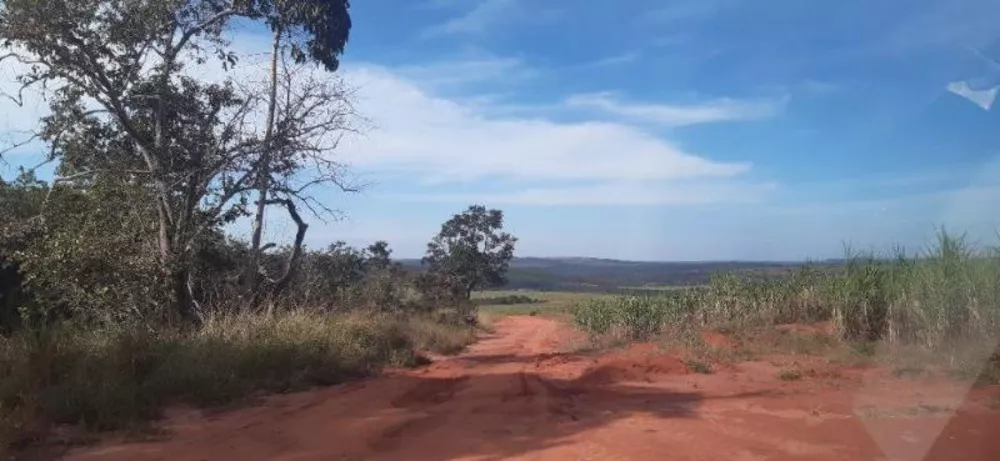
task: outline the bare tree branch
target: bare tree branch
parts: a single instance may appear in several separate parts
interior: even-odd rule
[[[204,31],[205,29],[219,21],[225,19],[238,13],[238,11],[234,9],[229,9],[218,13],[191,28],[183,34],[177,44],[172,47],[172,50],[168,51],[168,56],[174,56],[182,50],[194,36]]]
[[[11,152],[27,145],[38,140],[40,137],[40,133],[33,133],[29,138],[19,142],[14,142],[8,147],[0,150],[0,158],[7,154]]]
[[[271,292],[272,302],[269,307],[269,310],[273,309],[273,299],[278,297],[287,287],[294,275],[298,265],[302,252],[302,245],[308,226],[301,218],[297,211],[295,204],[291,199],[271,199],[266,204],[280,204],[284,206],[290,216],[297,226],[297,230],[291,253],[286,261],[285,267],[281,276],[275,284]]]

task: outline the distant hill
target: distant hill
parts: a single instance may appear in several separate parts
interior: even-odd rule
[[[506,289],[527,289],[549,291],[618,291],[625,287],[656,286],[689,286],[706,284],[713,273],[748,272],[779,275],[802,265],[800,262],[760,262],[738,261],[686,262],[647,262],[578,257],[549,258],[528,257],[512,259]],[[420,260],[401,260],[405,268],[420,270]]]

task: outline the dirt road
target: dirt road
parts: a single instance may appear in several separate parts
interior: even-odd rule
[[[763,360],[741,364],[706,375],[690,373],[679,359],[638,348],[614,355],[594,356],[558,353],[564,327],[551,320],[535,317],[510,317],[496,324],[496,330],[459,357],[441,359],[423,369],[392,372],[383,377],[344,386],[272,399],[266,405],[212,416],[177,415],[167,423],[168,430],[161,440],[101,445],[69,453],[71,460],[273,460],[277,461],[384,460],[717,460],[734,461],[812,459],[825,460],[1000,460],[1000,413],[995,411],[997,390],[979,389],[966,396],[964,390],[949,383],[892,379],[876,371],[807,369],[804,378],[789,382],[778,378],[778,366]]]

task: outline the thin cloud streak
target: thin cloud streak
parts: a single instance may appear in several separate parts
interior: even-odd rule
[[[610,93],[591,93],[572,96],[565,101],[569,107],[592,108],[633,121],[645,122],[674,127],[721,122],[759,120],[773,117],[779,114],[789,99],[787,96],[776,100],[740,100],[724,98],[701,103],[685,105],[623,102]]]
[[[587,186],[543,188],[532,188],[514,192],[486,194],[396,194],[385,197],[395,200],[411,202],[430,202],[459,203],[470,202],[510,205],[557,206],[629,205],[642,206],[686,206],[727,203],[732,204],[760,203],[779,189],[776,183],[722,183],[706,181],[702,182],[662,183],[619,183],[613,182]]]

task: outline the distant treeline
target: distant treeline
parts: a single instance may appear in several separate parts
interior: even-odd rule
[[[843,266],[843,261],[835,260],[811,263],[799,262],[754,262],[740,261],[708,262],[641,262],[586,258],[515,258],[511,263],[507,276],[508,282],[503,288],[513,290],[561,291],[620,293],[675,286],[698,286],[708,284],[713,274],[736,273],[752,276],[771,277],[787,276],[799,267],[809,265],[818,270],[834,271]],[[403,266],[411,270],[420,270],[419,260],[403,260]]]

